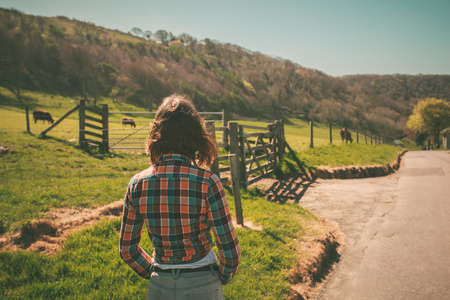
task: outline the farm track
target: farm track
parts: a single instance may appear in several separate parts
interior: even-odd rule
[[[329,219],[318,216],[318,221],[309,230],[323,233],[318,236],[305,235],[301,241],[298,250],[300,259],[291,271],[289,275],[291,286],[290,294],[288,298],[290,300],[314,299],[318,294],[335,268],[340,259],[341,254],[344,249],[346,236],[340,229],[337,223]],[[306,192],[318,179],[322,180],[331,179],[347,179],[377,177],[389,175],[397,171],[400,167],[402,157],[407,151],[405,150],[399,154],[396,160],[391,164],[382,165],[357,167],[353,166],[340,168],[319,168],[309,173],[303,174],[290,178],[284,180],[264,179],[252,185],[257,187],[262,191],[265,198],[269,201],[282,203],[291,202],[299,204],[301,199]]]

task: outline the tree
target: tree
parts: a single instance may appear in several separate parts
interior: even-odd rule
[[[131,30],[133,34],[139,37],[143,37],[144,35],[144,33],[142,29],[135,27],[134,26]]]
[[[108,63],[102,62],[98,64],[97,63],[98,73],[98,88],[101,93],[101,94],[106,95],[110,94],[114,101],[114,99],[115,93],[111,92],[116,84],[119,71],[117,68],[110,64]]]
[[[64,47],[60,53],[63,70],[68,79],[69,83],[75,91],[80,94],[87,101],[88,92],[91,80],[95,71],[95,63],[91,54],[89,46],[79,45],[69,45]]]
[[[158,30],[154,35],[155,39],[163,44],[167,46],[169,41],[169,33],[167,31],[163,30]]]
[[[151,96],[152,91],[155,90],[155,84],[157,84],[157,80],[155,78],[152,70],[143,61],[139,61],[131,64],[128,68],[128,72],[129,78],[133,81],[136,86],[135,94],[139,96],[143,101],[150,111],[152,111],[153,103]]]
[[[0,29],[0,79],[7,88],[16,95],[17,99],[21,101],[21,93],[23,77],[27,58],[25,49],[26,48],[24,35],[20,32],[19,32],[14,35]]]
[[[439,135],[442,130],[450,127],[450,102],[441,99],[429,98],[420,100],[414,108],[413,112],[408,121],[407,126],[416,133],[421,134],[427,134],[434,139],[434,143],[435,147],[439,148]]]
[[[178,38],[185,46],[187,46],[196,41],[195,40],[193,37],[186,33],[183,33],[179,35]]]
[[[152,32],[150,30],[146,30],[144,33],[144,34],[148,41],[149,39],[150,41],[151,35],[152,37]]]

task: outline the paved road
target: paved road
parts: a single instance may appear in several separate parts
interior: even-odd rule
[[[450,151],[422,151],[405,153],[400,170],[396,173],[385,177],[348,180],[320,180],[310,187],[300,201],[300,205],[337,222],[346,236],[345,248],[336,269],[317,298],[322,300],[359,299],[450,299]]]

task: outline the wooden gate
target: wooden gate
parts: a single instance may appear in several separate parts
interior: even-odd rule
[[[85,100],[80,100],[79,111],[79,141],[80,147],[86,150],[89,147],[97,147],[105,152],[109,152],[108,143],[108,105],[104,104],[101,110],[93,108],[86,107]]]
[[[277,154],[281,157],[284,150],[284,140],[282,136],[283,132],[281,122],[268,124],[267,128],[252,126],[240,125],[236,122],[229,122],[229,137],[230,155],[235,154],[239,158],[240,172],[240,179],[244,188],[266,176],[270,175],[276,169],[277,159]],[[248,129],[249,132],[245,132],[244,129]],[[261,130],[257,132],[253,131]]]

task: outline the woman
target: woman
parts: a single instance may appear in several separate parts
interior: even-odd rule
[[[120,236],[120,254],[123,260],[141,276],[150,280],[147,299],[223,299],[222,285],[227,284],[237,272],[240,259],[240,247],[233,226],[224,190],[218,177],[209,171],[203,169],[197,166],[210,165],[217,157],[217,148],[213,139],[207,134],[201,118],[192,103],[177,94],[164,99],[156,114],[147,144],[147,152],[153,165],[147,169],[135,175],[130,181],[124,200],[124,210]],[[151,258],[139,245],[144,222],[155,250]],[[217,258],[212,248],[211,228],[215,236],[220,256],[220,266],[217,265]]]

